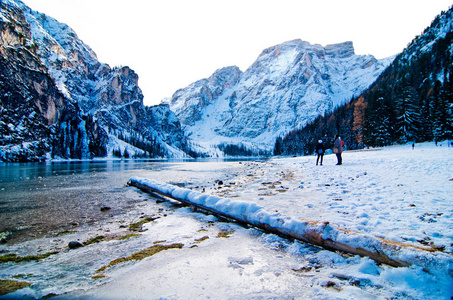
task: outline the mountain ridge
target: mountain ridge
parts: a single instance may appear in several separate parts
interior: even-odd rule
[[[84,158],[120,156],[129,157],[188,157],[189,149],[179,122],[167,105],[158,105],[150,107],[143,106],[143,95],[138,83],[138,76],[130,67],[112,68],[106,64],[99,62],[93,50],[81,40],[71,28],[44,14],[32,10],[19,0],[1,1],[0,24],[1,28],[0,63],[6,67],[1,70],[0,79],[0,89],[2,112],[0,120],[0,159],[5,161],[30,160],[43,160],[51,158]],[[15,70],[15,76],[11,76],[8,70]]]
[[[213,155],[222,155],[217,146],[223,144],[244,145],[253,149],[268,151],[272,149],[275,138],[285,132],[302,126],[320,114],[332,109],[357,95],[371,84],[394,58],[379,60],[370,55],[356,56],[351,42],[322,46],[297,39],[264,49],[253,64],[243,73],[235,66],[219,69],[210,77],[193,83],[187,87],[179,90],[166,102],[179,118],[188,137],[199,151],[205,151]],[[224,84],[218,85],[219,77]]]

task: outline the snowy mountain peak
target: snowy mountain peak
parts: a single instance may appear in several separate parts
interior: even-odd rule
[[[299,51],[306,50],[310,50],[316,52],[320,56],[326,55],[345,58],[356,54],[355,53],[353,45],[353,42],[349,41],[341,43],[327,45],[324,47],[318,44],[313,45],[308,42],[298,39],[294,40],[285,42],[268,48],[263,51],[260,55],[260,57],[271,53],[275,56],[279,56],[282,51],[288,51],[295,50]]]
[[[334,56],[340,58],[346,58],[355,55],[354,47],[353,46],[353,42],[349,41],[347,42],[335,44],[325,46],[326,54],[330,56]]]
[[[344,103],[359,94],[371,84],[390,63],[392,59],[378,60],[371,55],[363,56],[355,55],[352,42],[323,46],[300,40],[292,40],[266,49],[260,54],[255,62],[243,73],[233,67],[218,70],[209,78],[198,81],[175,93],[169,103],[171,108],[180,119],[184,129],[193,142],[208,152],[222,144],[243,145],[252,149],[270,150],[276,137],[292,129],[300,127],[324,112]],[[223,78],[219,82],[214,79]]]
[[[230,88],[236,85],[240,78],[242,73],[237,66],[232,66],[216,70],[209,78],[200,80],[183,89],[176,91],[172,98],[168,99],[168,103],[171,107],[172,111],[176,113],[181,122],[187,124],[193,124],[201,119],[202,115],[202,109],[211,104],[223,94],[225,90]]]

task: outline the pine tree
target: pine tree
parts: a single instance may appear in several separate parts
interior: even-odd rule
[[[443,104],[445,108],[445,123],[444,140],[449,140],[453,139],[453,67],[451,70],[450,68],[449,76],[444,87],[443,102]]]
[[[441,91],[434,104],[433,111],[433,133],[435,140],[445,140],[453,138],[453,112],[452,114],[453,106],[453,72],[450,72],[449,77],[445,81],[443,88]]]
[[[395,123],[395,119],[392,107],[388,98],[382,96],[385,92],[382,90],[378,90],[377,92],[369,96],[368,106],[366,108],[366,117],[364,129],[364,143],[370,146],[377,146],[379,147],[389,145],[393,143],[395,139],[394,134],[394,129],[393,124]]]
[[[282,137],[279,136],[276,140],[274,148],[274,155],[281,155],[283,152],[283,141]]]
[[[408,84],[404,84],[402,89],[397,98],[396,105],[396,111],[397,115],[396,122],[396,131],[397,141],[401,143],[405,143],[409,141],[413,141],[418,140],[417,135],[418,129],[420,126],[420,110],[415,93],[412,88]]]

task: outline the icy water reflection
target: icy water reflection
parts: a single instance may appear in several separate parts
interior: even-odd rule
[[[142,200],[140,195],[137,191],[126,186],[128,179],[133,176],[153,178],[170,182],[186,182],[189,172],[193,177],[192,168],[199,163],[216,165],[212,168],[203,168],[202,172],[215,174],[223,171],[217,167],[223,160],[182,161],[122,160],[111,160],[109,161],[72,161],[41,163],[0,164],[0,240],[6,236],[8,243],[21,242],[65,231],[69,231],[76,227],[107,219],[126,212]],[[100,211],[106,207],[111,210]]]
[[[158,172],[170,166],[169,162],[135,161],[100,161],[96,162],[80,161],[44,163],[10,164],[0,165],[0,232],[10,234],[7,238],[9,243],[23,241],[43,236],[47,234],[69,230],[73,227],[105,219],[125,211],[138,201],[136,192],[126,187],[127,180],[133,175],[146,176],[150,173]],[[111,207],[109,211],[101,212],[102,207]]]

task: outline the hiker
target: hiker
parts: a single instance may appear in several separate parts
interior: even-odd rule
[[[337,164],[335,165],[342,165],[342,159],[341,155],[343,146],[343,142],[338,134],[335,137],[335,139],[333,151],[336,154],[337,158]]]
[[[324,152],[325,154],[325,147],[322,140],[319,140],[317,146],[316,144],[316,149],[317,157],[316,164],[317,166],[320,159],[320,164],[322,167]]]

